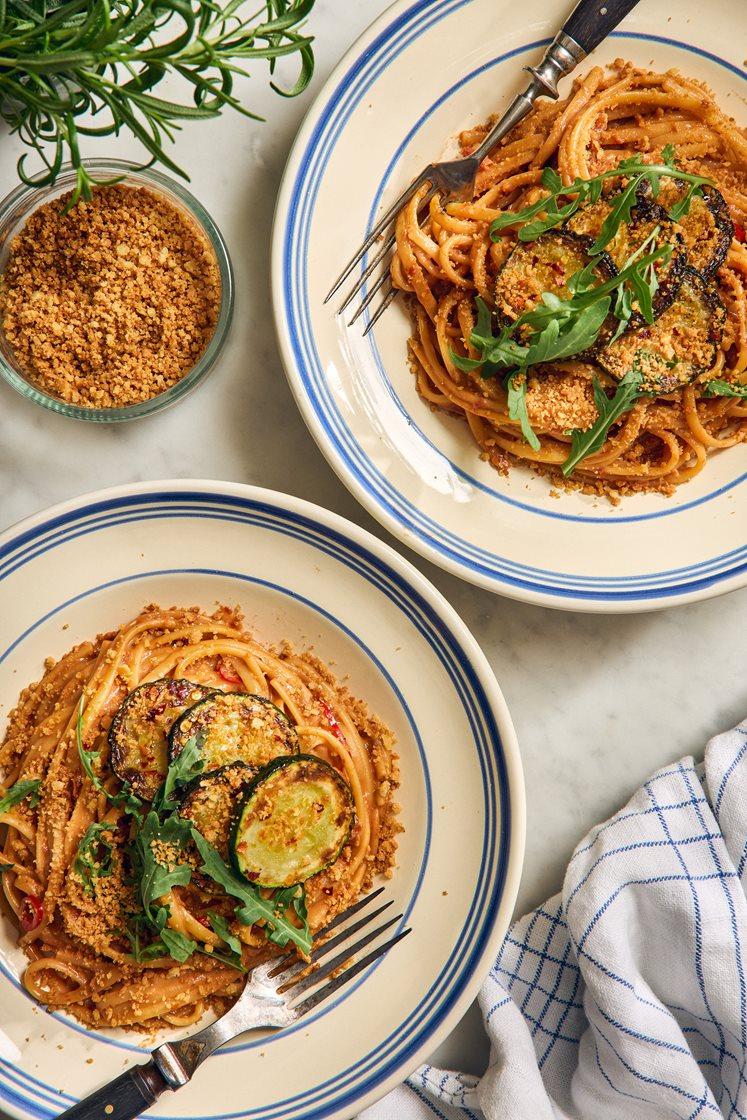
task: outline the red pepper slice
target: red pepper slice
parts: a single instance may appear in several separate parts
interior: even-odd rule
[[[326,701],[321,701],[320,706],[323,712],[330,731],[342,744],[346,742],[344,734],[332,708]]]
[[[36,929],[41,923],[44,917],[44,909],[43,904],[40,898],[33,894],[28,894],[23,897],[20,916],[20,921],[23,928],[26,932],[30,932]]]
[[[745,227],[738,223],[735,223],[734,228],[734,236],[737,241],[741,243],[745,243]]]
[[[241,684],[241,677],[227,664],[223,658],[219,656],[217,663],[217,671],[220,677],[226,682],[232,684]]]

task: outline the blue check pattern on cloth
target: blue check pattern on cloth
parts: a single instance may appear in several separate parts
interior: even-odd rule
[[[709,741],[701,767],[688,757],[655,773],[617,815],[592,830],[573,853],[560,894],[512,926],[479,998],[491,1045],[490,1067],[482,1080],[425,1066],[380,1103],[362,1113],[364,1120],[632,1120],[696,1120],[710,1116],[747,1120],[747,743],[747,722]]]

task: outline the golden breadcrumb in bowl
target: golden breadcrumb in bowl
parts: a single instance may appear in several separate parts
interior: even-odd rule
[[[23,184],[0,203],[0,375],[23,396],[62,415],[97,422],[123,421],[151,415],[183,398],[206,377],[223,349],[232,320],[234,297],[233,271],[225,242],[209,214],[184,186],[158,171],[117,160],[88,160],[86,168],[97,184],[90,199],[71,204],[77,176],[71,167],[64,168],[53,185]]]

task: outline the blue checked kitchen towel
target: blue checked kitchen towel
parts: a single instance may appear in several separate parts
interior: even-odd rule
[[[615,817],[592,830],[573,853],[561,894],[512,926],[479,998],[491,1044],[490,1066],[482,1080],[425,1066],[380,1103],[362,1113],[360,1120],[602,1120],[696,1120],[707,1115],[747,1120],[747,723],[708,742],[702,767],[687,758],[656,773]]]

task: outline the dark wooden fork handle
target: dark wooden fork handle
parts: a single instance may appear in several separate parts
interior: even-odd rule
[[[153,1105],[162,1094],[170,1087],[152,1060],[145,1064],[133,1067],[60,1115],[59,1120],[132,1120]]]
[[[582,0],[573,11],[563,27],[563,32],[571,38],[588,54],[606,38],[610,33],[636,5],[640,0]]]

